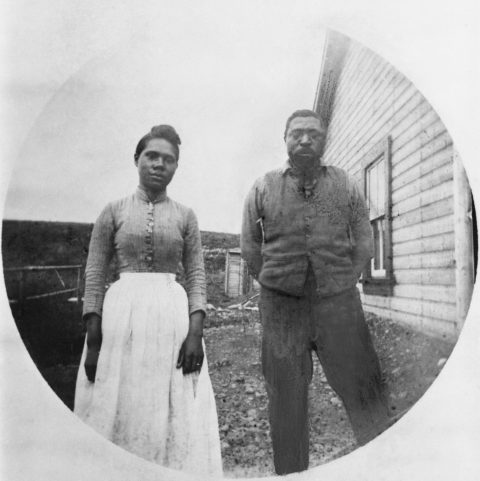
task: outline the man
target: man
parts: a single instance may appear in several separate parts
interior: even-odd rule
[[[268,396],[275,469],[278,475],[305,470],[308,466],[308,386],[312,377],[312,350],[318,356],[329,383],[343,401],[359,444],[364,444],[381,432],[388,425],[389,415],[378,361],[365,320],[356,284],[364,267],[373,254],[372,234],[365,202],[357,187],[344,171],[336,167],[321,165],[321,159],[326,137],[326,130],[319,115],[309,110],[300,110],[293,113],[286,122],[285,140],[289,158],[285,166],[267,173],[256,181],[245,202],[241,239],[242,254],[250,269],[261,285],[260,313],[263,326],[262,365]]]

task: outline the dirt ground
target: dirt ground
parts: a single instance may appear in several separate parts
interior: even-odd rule
[[[205,331],[209,369],[216,397],[225,477],[248,477],[273,475],[272,451],[270,443],[266,394],[261,373],[260,356],[261,327],[257,311],[210,311]],[[453,345],[445,341],[428,337],[405,327],[368,315],[367,319],[390,391],[390,405],[393,412],[402,413],[407,410],[420,398],[436,377],[450,354]],[[310,467],[328,462],[355,449],[356,445],[342,403],[328,385],[317,360],[310,392]],[[62,400],[71,408],[73,404],[74,384],[77,368],[76,364],[51,366],[42,370],[42,374]]]

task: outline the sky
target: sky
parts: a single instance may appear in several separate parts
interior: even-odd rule
[[[130,194],[136,188],[138,177],[133,162],[133,153],[138,140],[155,124],[170,123],[177,129],[182,140],[179,167],[167,193],[173,198],[195,209],[202,230],[239,232],[244,198],[254,180],[266,171],[282,164],[286,159],[283,133],[286,117],[297,108],[312,108],[321,65],[325,32],[319,15],[312,15],[308,9],[274,8],[274,2],[260,2],[250,9],[240,2],[146,2],[141,10],[131,2],[79,2],[52,0],[46,10],[43,2],[30,4],[22,10],[22,0],[8,14],[6,87],[10,120],[8,130],[11,147],[10,180],[3,217],[9,219],[93,222],[106,203]],[[36,21],[24,22],[24,11]]]

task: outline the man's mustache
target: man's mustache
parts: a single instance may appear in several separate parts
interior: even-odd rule
[[[302,148],[295,152],[296,157],[298,155],[303,155],[307,154],[311,155],[315,155],[315,151],[313,149],[309,148]]]

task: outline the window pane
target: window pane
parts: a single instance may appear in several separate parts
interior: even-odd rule
[[[368,169],[366,174],[367,186],[367,196],[370,213],[370,219],[372,220],[377,218],[385,213],[385,164],[382,157],[379,161],[374,164]]]
[[[374,255],[372,261],[372,266],[373,270],[380,270],[384,269],[384,261],[385,241],[385,237],[384,233],[385,225],[384,218],[380,218],[372,222],[372,227],[374,239]]]
[[[378,162],[377,167],[378,174],[377,175],[377,208],[380,216],[385,213],[385,163],[382,158],[382,160]]]

